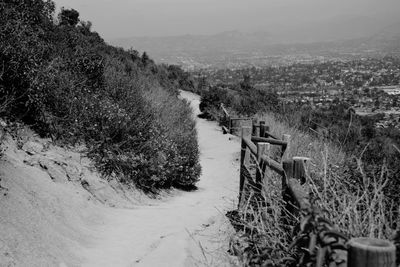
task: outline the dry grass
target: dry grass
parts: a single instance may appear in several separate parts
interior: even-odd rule
[[[278,137],[288,134],[292,137],[287,155],[290,158],[294,156],[305,156],[311,159],[309,166],[309,176],[306,183],[311,193],[312,201],[324,214],[325,218],[332,222],[337,230],[350,237],[372,237],[386,239],[391,239],[394,234],[394,215],[390,212],[394,206],[385,199],[383,190],[388,183],[383,177],[368,177],[364,174],[361,161],[357,160],[357,166],[362,182],[357,182],[345,172],[346,155],[337,147],[325,140],[319,139],[294,128],[289,127],[275,118],[272,114],[262,114],[257,119],[265,121],[267,126],[271,127],[271,133]],[[255,258],[271,261],[272,265],[284,265],[280,259],[292,254],[287,250],[291,241],[294,237],[282,222],[281,213],[285,205],[281,197],[281,178],[274,174],[267,173],[264,182],[264,194],[267,201],[267,207],[255,212],[250,205],[245,205],[245,218],[241,218],[244,227],[248,230],[246,235],[250,238],[249,243],[253,243],[252,256],[244,260],[247,265],[252,265],[251,261],[256,262]],[[381,173],[385,173],[384,166]],[[268,252],[269,256],[262,255]]]
[[[309,157],[311,160],[309,167],[309,175],[307,183],[316,199],[316,204],[326,211],[326,216],[340,228],[340,230],[351,236],[364,236],[380,238],[391,238],[394,230],[389,226],[393,225],[392,217],[387,212],[390,204],[385,201],[383,190],[387,184],[387,180],[383,177],[366,177],[363,171],[362,162],[357,158],[357,163],[358,171],[363,179],[361,184],[354,185],[353,179],[347,175],[343,168],[346,160],[350,160],[346,156],[339,148],[325,140],[319,140],[317,138],[293,128],[291,128],[275,119],[272,114],[264,114],[262,118],[271,128],[271,132],[279,137],[285,134],[291,135],[291,141],[288,153],[288,157],[299,156]],[[383,165],[381,174],[385,172]]]

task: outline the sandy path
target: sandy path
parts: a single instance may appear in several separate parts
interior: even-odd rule
[[[229,140],[229,135],[223,135],[216,123],[197,119],[197,126],[201,154],[202,176],[198,184],[199,190],[192,192],[178,192],[176,196],[170,198],[153,206],[139,206],[134,209],[116,209],[108,208],[104,221],[101,225],[92,230],[97,233],[96,240],[88,247],[79,252],[86,260],[83,266],[188,266],[187,257],[193,257],[188,249],[192,239],[189,235],[200,231],[211,224],[227,210],[233,207],[233,201],[237,198],[238,182],[238,165],[236,159],[239,149],[237,140]],[[182,96],[190,102],[196,115],[198,112],[199,97],[191,93],[182,92]]]

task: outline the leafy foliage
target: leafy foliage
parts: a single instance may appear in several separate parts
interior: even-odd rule
[[[221,103],[242,115],[251,116],[257,114],[255,113],[270,111],[276,111],[279,104],[278,96],[275,93],[264,90],[257,89],[251,86],[249,76],[245,76],[244,81],[240,83],[240,85],[231,87],[229,86],[216,86],[210,87],[206,90],[201,92],[201,97],[200,110],[205,113],[210,114],[207,116],[213,119],[218,119],[218,109]]]
[[[348,240],[348,237],[337,231],[331,222],[324,218],[314,207],[309,210],[302,211],[303,215],[301,221],[294,227],[292,236],[296,237],[293,241],[288,250],[294,250],[295,252],[292,258],[286,262],[287,265],[292,266],[313,266],[317,267],[330,266],[338,266],[347,261],[347,254],[342,252],[348,251],[345,244]]]
[[[135,184],[145,190],[153,191],[157,188],[175,186],[192,187],[198,179],[200,172],[198,161],[197,137],[189,106],[177,98],[179,87],[186,82],[190,87],[190,77],[176,66],[158,66],[144,52],[142,56],[135,50],[126,51],[107,45],[99,35],[91,30],[91,23],[80,21],[78,10],[61,9],[58,23],[53,20],[55,8],[53,1],[37,1],[31,0],[15,1],[9,0],[0,3],[0,65],[2,69],[0,83],[0,97],[1,115],[17,120],[21,120],[35,128],[42,135],[49,136],[60,142],[72,144],[85,141],[90,156],[96,161],[98,168],[108,175],[118,175],[123,181]]]
[[[67,25],[75,27],[78,23],[79,21],[79,12],[73,9],[66,9],[62,8],[60,13],[59,16],[59,21],[60,25]]]

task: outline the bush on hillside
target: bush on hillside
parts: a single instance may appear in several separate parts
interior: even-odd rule
[[[246,116],[252,116],[260,112],[271,111],[276,111],[280,103],[276,94],[268,91],[262,90],[247,86],[242,85],[246,90],[235,88],[231,89],[227,87],[215,86],[209,88],[208,90],[202,91],[201,96],[200,110],[210,119],[218,120],[220,113],[219,111],[221,103],[233,110],[236,113]]]
[[[260,112],[272,111],[276,111],[279,103],[278,98],[276,94],[265,90],[251,88],[247,90],[242,90],[236,98],[233,104],[232,103],[232,108],[239,113],[248,116],[252,116]]]
[[[203,117],[213,120],[218,120],[220,116],[220,112],[219,112],[221,104],[228,105],[230,104],[232,100],[225,89],[215,86],[217,87],[212,87],[207,90],[202,92],[201,97],[199,108],[202,113],[203,113]]]
[[[141,56],[134,50],[127,51],[107,45],[97,33],[91,31],[91,22],[79,22],[79,13],[74,10],[61,9],[58,23],[53,22],[54,6],[53,1],[36,1],[30,0],[0,2],[0,64],[4,66],[0,81],[0,100],[1,114],[15,120],[21,120],[35,128],[41,135],[50,136],[59,142],[72,144],[83,141],[87,146],[90,155],[95,161],[99,169],[108,175],[117,175],[126,182],[133,183],[145,190],[153,191],[157,188],[166,188],[172,186],[191,187],[197,182],[200,172],[196,131],[189,106],[177,98],[179,86],[190,86],[190,77],[177,67],[157,66],[145,53]]]
[[[176,99],[158,87],[154,87],[145,95],[147,99],[152,99],[151,104],[156,112],[155,116],[156,124],[160,127],[158,135],[154,138],[154,142],[159,143],[163,140],[170,144],[165,150],[161,151],[158,155],[163,161],[165,165],[165,174],[173,177],[171,185],[182,188],[191,188],[196,181],[200,173],[200,166],[198,165],[199,157],[199,150],[196,142],[197,138],[197,134],[194,120],[187,114],[193,114],[189,104],[183,101],[176,103]]]

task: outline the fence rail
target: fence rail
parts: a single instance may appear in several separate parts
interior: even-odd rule
[[[270,133],[270,128],[262,121],[256,125],[250,118],[231,118],[225,107],[221,104],[224,116],[222,129],[224,133],[236,133],[238,126],[233,124],[234,121],[247,122],[240,127],[241,141],[240,174],[239,191],[238,212],[242,212],[244,202],[252,202],[245,199],[244,190],[252,190],[251,196],[255,199],[257,203],[256,207],[261,208],[266,206],[262,197],[264,179],[272,179],[271,171],[281,177],[282,183],[282,198],[286,206],[284,212],[282,212],[282,219],[289,223],[294,216],[301,220],[303,212],[310,210],[311,206],[308,192],[305,186],[309,175],[308,170],[308,164],[311,159],[304,157],[294,157],[290,159],[286,156],[289,147],[291,136],[285,135],[280,139]],[[330,264],[329,266],[352,267],[396,267],[396,250],[394,245],[390,241],[367,238],[352,238],[346,245],[348,251],[335,251],[337,255],[345,260],[334,265]],[[273,158],[271,155],[271,146],[280,147],[281,151],[277,157]],[[314,240],[317,238],[315,233],[311,233],[309,240]],[[255,163],[255,168],[251,168],[250,163],[251,157]],[[326,266],[321,264],[315,266]],[[249,119],[252,123],[248,124]]]
[[[232,117],[226,109],[223,103],[220,105],[223,115],[221,119],[222,123],[222,130],[224,134],[228,133],[233,134],[240,135],[241,128],[244,126],[248,126],[251,127],[252,123],[252,118],[238,117]]]

